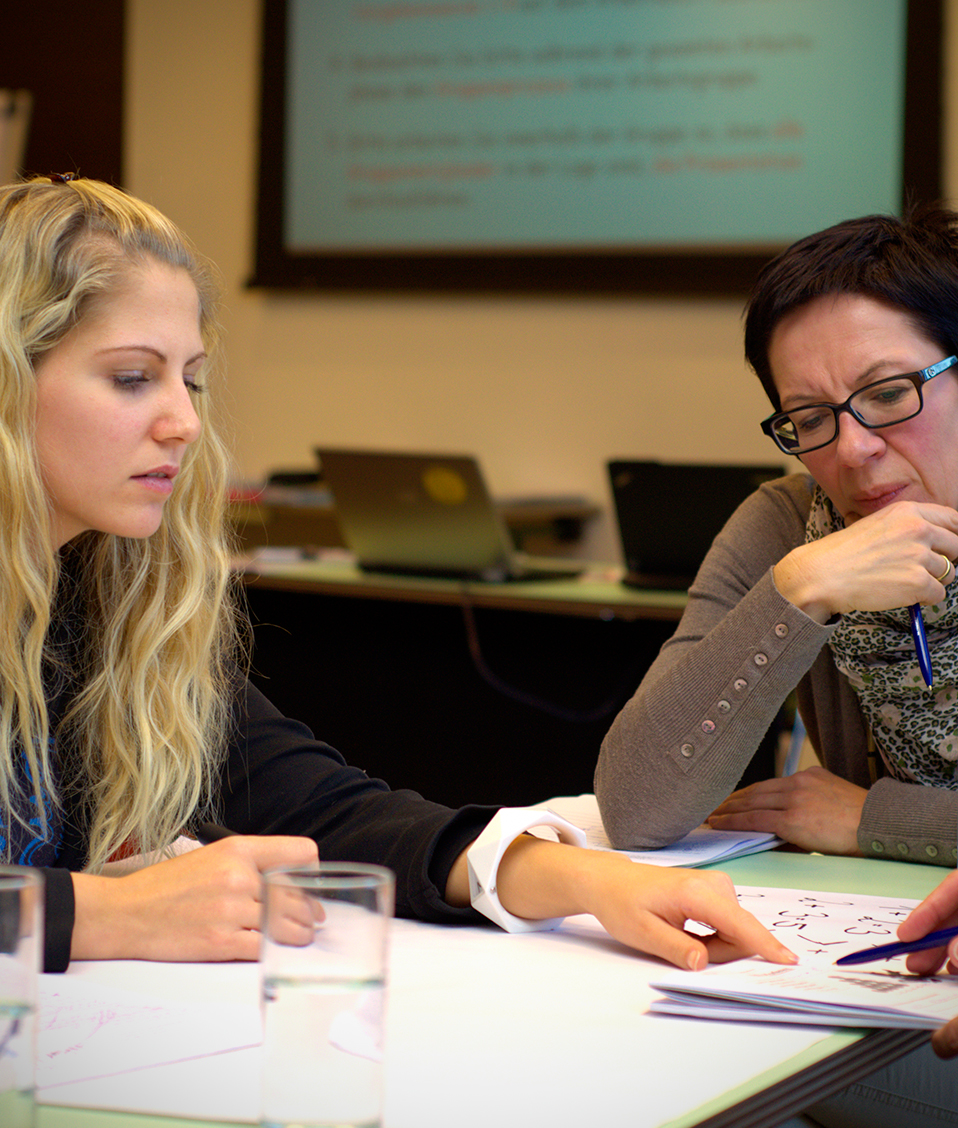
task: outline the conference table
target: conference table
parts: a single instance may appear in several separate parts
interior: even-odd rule
[[[923,1043],[928,1032],[724,1022],[647,1014],[651,980],[667,966],[628,950],[608,937],[593,917],[571,917],[555,932],[508,935],[490,927],[445,927],[398,920],[393,924],[386,1048],[386,1107],[383,1128],[538,1128],[577,1128],[590,1123],[633,1128],[768,1128]],[[37,1128],[207,1128],[256,1122],[259,1049],[250,1047],[42,1089]],[[884,861],[826,857],[779,849],[720,864],[738,886],[869,894],[898,900],[924,897],[948,872],[940,868]],[[121,963],[75,963],[67,973],[102,989],[139,988],[215,1010],[225,1000],[256,1010],[256,965],[170,965]]]

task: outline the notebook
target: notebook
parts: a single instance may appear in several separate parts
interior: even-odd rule
[[[486,487],[478,462],[470,455],[425,454],[316,447],[323,478],[332,493],[343,538],[363,570],[496,581],[573,577],[584,569],[581,564],[551,559],[534,559],[516,552],[503,520]]]
[[[607,464],[626,568],[623,582],[628,586],[653,589],[685,589],[690,585],[713,540],[735,508],[763,482],[783,476],[784,470],[780,465],[671,464],[654,461],[616,459]]]

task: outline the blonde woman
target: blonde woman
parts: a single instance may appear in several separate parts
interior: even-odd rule
[[[381,862],[397,872],[397,911],[433,921],[480,919],[470,902],[468,849],[476,841],[506,847],[497,873],[486,874],[478,910],[509,929],[572,913],[591,912],[621,941],[689,967],[749,952],[787,963],[792,956],[738,905],[725,875],[666,870],[521,834],[543,814],[469,807],[456,812],[366,777],[299,724],[284,717],[246,681],[230,581],[223,513],[227,458],[208,411],[216,389],[216,330],[210,274],[173,225],[151,207],[103,184],[57,175],[0,188],[0,600],[0,822],[5,860],[44,867],[47,881],[46,967],[63,969],[71,958],[253,959],[258,950],[260,872],[270,866],[315,863],[317,856]],[[219,819],[238,834],[173,858],[168,843],[206,817]],[[119,878],[102,874],[106,862],[133,851],[153,862]],[[706,941],[683,931],[687,918],[711,923],[716,933]]]

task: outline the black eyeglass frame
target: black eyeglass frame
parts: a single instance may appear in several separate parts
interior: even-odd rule
[[[954,355],[921,370],[885,378],[857,389],[842,404],[816,403],[801,406],[800,410],[806,411],[818,408],[830,410],[834,423],[834,434],[826,441],[799,451],[788,448],[773,429],[777,421],[789,418],[792,412],[776,412],[761,422],[761,430],[771,438],[784,453],[797,457],[810,453],[828,445],[837,439],[839,432],[839,415],[847,411],[863,426],[870,430],[876,430],[896,425],[916,417],[924,408],[922,385],[941,373],[958,364],[958,355]],[[903,380],[911,380],[917,392],[919,401],[918,409],[903,418],[888,422],[875,424],[867,422],[851,404],[851,400],[865,392],[885,384]]]

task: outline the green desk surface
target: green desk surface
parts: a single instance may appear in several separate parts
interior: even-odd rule
[[[623,586],[616,577],[622,572],[613,565],[589,565],[581,577],[501,583],[465,581],[362,572],[353,562],[341,558],[303,559],[295,554],[287,558],[254,558],[236,563],[249,583],[268,588],[353,597],[444,603],[463,603],[553,614],[596,616],[604,618],[679,620],[687,600],[687,592],[640,590]]]
[[[944,867],[871,859],[834,857],[784,849],[779,849],[745,857],[709,867],[726,871],[736,884],[826,891],[853,892],[871,895],[921,899],[940,883],[949,871]]]

